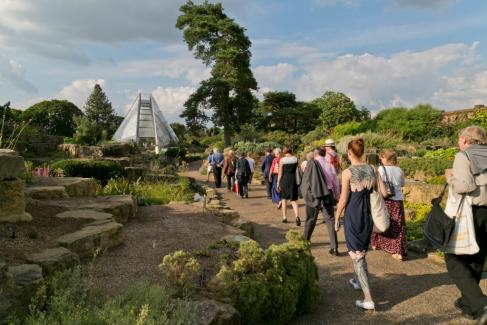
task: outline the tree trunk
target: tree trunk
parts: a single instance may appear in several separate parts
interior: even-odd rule
[[[225,147],[227,147],[231,146],[231,136],[229,128],[226,126],[224,126],[224,143]]]

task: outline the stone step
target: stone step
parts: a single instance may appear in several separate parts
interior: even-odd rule
[[[38,265],[34,264],[23,264],[16,266],[12,266],[8,268],[8,272],[12,275],[14,282],[17,286],[26,287],[35,286],[43,282],[42,268]]]
[[[58,248],[47,249],[39,253],[27,256],[27,262],[35,264],[41,266],[44,275],[51,275],[56,272],[64,270],[75,266],[80,263],[79,257],[78,255],[63,247],[56,247]]]
[[[121,224],[114,222],[110,222],[99,225],[90,225],[85,227],[80,230],[70,234],[65,235],[57,239],[58,244],[74,252],[80,256],[80,258],[88,258],[93,257],[97,249],[103,250],[120,245],[123,241],[123,227]]]
[[[25,192],[26,196],[35,199],[44,200],[48,199],[67,198],[68,196],[67,192],[64,186],[27,186]]]
[[[25,212],[26,202],[25,198],[25,194],[24,181],[19,179],[15,179],[11,180],[0,180],[0,222],[11,223],[26,221],[31,221],[32,217],[30,214]]]
[[[33,177],[32,182],[32,186],[61,186],[65,188],[66,192],[69,197],[77,197],[96,196],[96,181],[90,178],[72,177]]]
[[[65,211],[60,213],[55,216],[56,218],[65,219],[83,220],[100,221],[114,221],[112,214],[108,213],[85,209],[81,209],[79,210],[75,210]]]
[[[29,198],[27,201],[27,206],[26,210],[34,215],[34,217],[50,217],[66,211],[81,210],[90,210],[112,214],[116,222],[124,224],[130,219],[136,216],[137,204],[135,198],[130,195],[117,195],[115,196],[85,197],[68,198],[49,200],[37,200]]]

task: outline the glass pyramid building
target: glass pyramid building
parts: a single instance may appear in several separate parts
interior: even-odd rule
[[[178,138],[164,117],[153,96],[151,95],[146,99],[139,93],[134,102],[127,115],[113,136],[113,141],[124,142],[134,142],[147,147],[154,147],[156,152],[172,143],[178,142]]]

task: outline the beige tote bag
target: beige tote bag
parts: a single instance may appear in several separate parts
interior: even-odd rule
[[[374,233],[381,233],[386,232],[390,225],[390,216],[379,188],[373,191],[370,195],[370,199],[371,213],[374,225]]]

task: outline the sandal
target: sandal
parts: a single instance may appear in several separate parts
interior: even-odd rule
[[[282,206],[282,202],[280,201],[277,207],[278,210],[280,210]]]
[[[282,221],[282,223],[288,223],[288,222],[287,218],[283,218]]]
[[[301,221],[299,217],[300,216],[296,217],[296,221],[294,222],[296,222],[296,226],[300,227],[299,226],[301,225]]]

